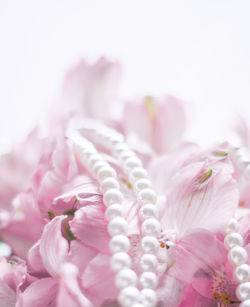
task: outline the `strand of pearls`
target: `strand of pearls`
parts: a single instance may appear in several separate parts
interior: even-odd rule
[[[250,275],[250,266],[246,262],[249,256],[243,246],[243,238],[238,232],[239,225],[236,219],[232,218],[229,222],[227,229],[227,235],[224,242],[226,247],[230,250],[228,256],[231,263],[236,267],[234,271],[234,276],[239,285],[236,290],[236,294],[239,300],[243,302],[240,305],[240,307],[250,307],[250,281],[249,283]],[[230,153],[231,157],[235,164],[238,170],[242,172],[245,181],[250,181],[250,163],[248,155],[246,149],[231,145],[230,148]]]
[[[108,231],[111,237],[109,246],[112,253],[111,264],[112,269],[117,273],[115,281],[117,287],[121,289],[118,299],[122,306],[132,306],[138,302],[139,291],[136,287],[138,278],[136,273],[130,268],[131,264],[131,259],[128,253],[130,246],[130,242],[126,234],[127,234],[128,225],[123,216],[123,195],[120,190],[120,186],[118,181],[116,172],[103,158],[97,151],[93,144],[88,141],[75,132],[70,134],[69,137],[73,142],[75,151],[81,163],[88,169],[92,176],[98,180],[100,184],[100,189],[103,194],[103,201],[106,207],[105,216],[108,221]]]
[[[229,251],[228,256],[229,261],[235,266],[234,272],[234,276],[235,280],[239,283],[239,285],[236,290],[236,294],[239,300],[243,302],[239,306],[241,307],[250,307],[250,284],[249,280],[250,274],[250,266],[246,262],[248,258],[248,255],[246,251],[243,246],[244,241],[242,236],[238,233],[239,226],[238,222],[235,218],[231,218],[229,222],[226,231],[227,234],[224,240],[224,244]]]
[[[245,180],[248,181],[250,180],[250,162],[248,154],[246,149],[242,148],[232,145],[230,145],[230,155],[236,166],[239,171],[241,171]]]
[[[100,129],[91,127],[92,128],[87,127],[81,130],[81,133],[85,136],[106,147],[111,151],[113,155],[120,163],[124,172],[128,177],[129,182],[131,183],[139,205],[140,207],[139,215],[142,223],[141,226],[141,233],[143,237],[141,243],[143,254],[140,260],[140,265],[142,272],[140,276],[141,296],[140,300],[143,306],[151,307],[156,305],[157,301],[157,296],[154,289],[157,288],[158,278],[154,271],[156,270],[158,262],[156,255],[159,245],[157,238],[162,230],[158,218],[158,214],[156,206],[155,206],[157,199],[156,193],[152,190],[152,185],[148,177],[147,171],[142,167],[142,163],[136,156],[134,152],[129,149],[122,136],[112,129],[102,126]],[[130,289],[127,288],[122,291],[120,296],[122,302],[125,302],[128,294],[138,296],[137,291]],[[124,303],[124,306],[131,306],[131,304]]]

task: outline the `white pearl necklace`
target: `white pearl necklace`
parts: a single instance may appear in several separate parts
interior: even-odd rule
[[[156,195],[148,178],[147,171],[142,167],[142,163],[136,156],[134,152],[130,150],[124,140],[123,136],[114,130],[104,126],[96,127],[96,126],[81,128],[81,134],[90,139],[102,145],[110,150],[115,158],[121,163],[123,170],[132,184],[138,203],[141,207],[139,215],[142,222],[141,231],[143,238],[141,242],[143,253],[140,260],[140,265],[143,272],[140,277],[141,292],[137,287],[138,276],[135,271],[130,268],[132,262],[128,252],[130,248],[130,242],[127,236],[127,230],[128,226],[127,222],[123,217],[124,214],[122,204],[123,200],[123,196],[119,189],[120,187],[115,170],[106,162],[105,162],[92,143],[82,137],[76,132],[70,135],[71,140],[74,142],[76,151],[80,160],[89,170],[92,175],[99,181],[104,203],[107,208],[105,214],[105,216],[108,221],[108,231],[111,236],[110,244],[110,249],[113,255],[111,259],[111,269],[117,273],[115,281],[117,287],[121,289],[118,298],[119,303],[124,307],[148,307],[155,306],[157,302],[157,296],[155,290],[158,280],[157,276],[154,272],[157,266],[158,261],[155,255],[159,247],[159,243],[157,239],[161,230],[160,224],[157,218],[158,214],[155,204],[157,200]],[[243,238],[238,232],[238,223],[236,219],[232,218],[229,222],[226,232],[227,234],[224,241],[226,248],[229,249],[228,258],[231,263],[235,266],[234,276],[239,284],[236,291],[237,296],[242,302],[239,307],[250,307],[250,282],[248,282],[250,275],[250,266],[246,264],[248,256],[246,251],[243,246]],[[244,175],[247,180],[250,175],[250,162],[243,160],[242,155],[233,147],[233,156],[237,167],[245,171]]]
[[[250,307],[250,282],[248,282],[250,275],[250,266],[246,264],[247,258],[248,260],[248,255],[246,251],[243,246],[243,238],[238,232],[239,225],[236,219],[232,218],[229,222],[226,231],[227,234],[224,240],[224,244],[229,251],[228,256],[229,261],[235,266],[234,272],[234,276],[235,280],[239,283],[239,285],[236,290],[236,294],[239,300],[243,302],[240,305],[240,307]]]
[[[235,218],[231,218],[228,224],[226,231],[227,234],[224,240],[224,244],[229,251],[228,256],[229,261],[235,266],[234,273],[234,278],[239,284],[236,290],[236,295],[241,302],[240,307],[250,307],[250,284],[249,280],[250,276],[250,266],[246,262],[248,258],[248,254],[243,246],[244,241],[242,236],[238,232],[239,226],[238,222]],[[231,146],[230,152],[232,157],[238,169],[243,172],[244,179],[249,181],[250,177],[250,162],[246,157],[243,150],[237,147]]]
[[[158,280],[157,276],[153,271],[156,269],[158,261],[154,254],[159,249],[159,244],[156,238],[159,234],[161,229],[159,221],[156,219],[157,215],[157,211],[155,206],[156,200],[156,194],[151,188],[151,184],[147,177],[147,172],[142,166],[141,162],[123,141],[123,136],[110,129],[109,134],[100,134],[95,128],[87,129],[87,136],[91,133],[93,138],[100,143],[108,144],[111,148],[113,153],[123,165],[123,169],[133,183],[138,202],[141,206],[140,212],[140,216],[143,221],[141,231],[144,236],[141,243],[143,252],[140,262],[141,268],[143,272],[140,277],[141,292],[136,286],[138,278],[136,272],[130,269],[131,263],[131,259],[127,252],[129,251],[130,243],[127,235],[127,222],[123,217],[123,210],[122,206],[123,196],[119,189],[119,184],[116,178],[116,172],[102,157],[91,143],[76,133],[70,135],[71,140],[74,142],[76,151],[80,160],[89,170],[91,174],[99,180],[104,203],[107,207],[105,215],[109,222],[108,227],[108,232],[112,237],[110,241],[110,249],[113,254],[111,261],[111,269],[117,273],[115,281],[117,287],[121,289],[118,300],[122,306],[127,307],[131,306],[136,307],[143,306],[148,307],[155,306],[157,302],[157,297],[156,292],[152,289],[156,288]]]
[[[142,167],[142,163],[123,141],[121,135],[119,135],[119,142],[117,142],[114,136],[118,133],[112,129],[105,127],[101,127],[100,129],[91,127],[91,128],[86,127],[81,130],[82,134],[92,139],[110,149],[114,157],[121,163],[124,173],[127,174],[129,182],[131,182],[133,187],[134,192],[137,198],[137,202],[141,207],[139,214],[141,221],[142,219],[141,231],[143,238],[141,243],[143,254],[140,260],[140,265],[143,272],[140,277],[140,284],[143,289],[142,292],[142,299],[146,306],[155,306],[157,299],[156,292],[152,289],[155,289],[158,282],[158,278],[154,271],[157,267],[158,260],[154,254],[156,253],[159,247],[159,243],[156,237],[160,235],[161,227],[159,221],[157,220],[158,214],[157,209],[155,205],[157,200],[156,193],[153,191],[151,182],[149,181],[147,171]],[[123,294],[128,290],[124,289]],[[129,303],[128,306],[132,306]]]
[[[241,148],[231,145],[230,146],[230,154],[233,160],[237,167],[242,173],[245,180],[248,181],[250,180],[250,164],[249,157],[247,157],[246,150],[243,149],[245,148]]]

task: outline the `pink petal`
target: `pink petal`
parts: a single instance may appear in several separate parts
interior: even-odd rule
[[[89,176],[85,175],[79,175],[67,184],[63,185],[61,194],[55,198],[53,203],[50,209],[53,213],[58,214],[62,214],[67,211],[71,209],[75,209],[87,204],[101,202],[101,197],[99,192],[97,183],[92,180]]]
[[[80,272],[83,272],[90,261],[95,257],[97,253],[96,249],[94,249],[83,244],[81,241],[77,240],[73,240],[70,244],[70,250],[67,259],[67,261],[77,266]]]
[[[15,306],[16,297],[20,295],[30,283],[34,282],[37,279],[27,274],[27,268],[25,262],[21,259],[16,257],[12,257],[7,261],[5,258],[1,257],[0,262],[0,306]]]
[[[2,236],[5,242],[9,244],[16,255],[25,259],[29,248],[40,238],[45,223],[42,217],[39,209],[33,194],[31,191],[27,191],[18,195],[13,202],[13,210],[12,217],[8,225],[2,230],[3,232]]]
[[[174,175],[184,164],[188,158],[193,157],[194,153],[199,150],[199,146],[193,143],[184,143],[179,147],[175,150],[168,153],[164,155],[158,156],[153,157],[150,164],[147,168],[154,187],[157,192],[161,194],[165,194],[169,186],[169,182]]]
[[[222,269],[227,262],[227,251],[224,246],[223,242],[219,241],[213,234],[205,230],[201,230],[190,233],[177,243],[176,248],[175,262],[169,273],[176,278],[192,284],[196,291],[202,295],[209,298],[212,298],[211,289],[212,279],[216,272],[223,272]]]
[[[212,307],[216,307],[218,306],[216,301],[214,300],[208,299],[200,295],[193,289],[192,285],[188,285],[185,290],[183,294],[181,302],[178,305],[178,307],[190,307],[188,306],[197,307],[207,306]]]
[[[167,204],[165,207],[165,211],[162,217],[162,224],[163,228],[176,229],[180,236],[181,236],[190,229],[199,228],[204,228],[210,230],[216,231],[223,228],[232,215],[233,215],[238,203],[238,191],[236,182],[232,177],[232,166],[229,159],[221,161],[215,160],[215,163],[201,162],[192,163],[180,169],[173,177],[169,185],[169,189],[167,195]]]
[[[62,306],[83,307],[91,307],[92,305],[90,302],[84,295],[80,289],[78,284],[77,282],[77,278],[78,272],[77,267],[72,264],[68,263],[67,263],[63,265],[62,272],[59,284],[59,289],[57,299],[57,305],[58,307]]]
[[[70,223],[70,227],[73,234],[82,242],[87,246],[91,247],[104,253],[109,253],[109,248],[108,244],[109,240],[109,235],[107,231],[107,222],[104,218],[104,207],[101,203],[101,205],[90,205],[80,208],[75,214],[74,218]]]
[[[55,301],[58,289],[58,283],[57,279],[53,278],[44,278],[34,282],[18,297],[18,301],[17,302],[16,307],[32,307],[37,306],[35,307],[55,306]]]
[[[64,216],[57,216],[50,222],[45,226],[40,242],[40,253],[42,260],[44,266],[49,273],[53,276],[57,276],[61,269],[62,264],[64,263],[68,253],[69,246],[67,240],[63,236],[61,231],[62,223],[66,217]]]
[[[58,122],[71,114],[75,114],[91,118],[96,118],[105,120],[110,118],[114,109],[115,108],[121,105],[117,104],[118,98],[117,91],[120,78],[120,65],[116,62],[110,62],[104,58],[100,58],[97,62],[91,65],[87,63],[83,60],[69,71],[66,77],[62,94],[58,99],[52,110],[53,118],[54,123],[56,118]]]
[[[38,197],[39,205],[44,207],[44,210],[48,211],[51,204],[54,198],[58,196],[61,192],[62,186],[73,179],[77,174],[78,170],[76,162],[74,156],[70,147],[65,141],[63,137],[57,139],[56,145],[54,143],[50,152],[44,155],[43,160],[40,164],[40,168],[36,175],[40,177],[40,181],[37,186],[38,191]]]
[[[110,256],[99,253],[88,265],[86,269],[81,278],[83,287],[87,290],[89,294],[103,301],[106,299],[109,300],[116,299],[119,292],[114,283],[115,275],[111,270],[110,265]]]
[[[27,238],[27,232],[23,231],[25,226],[23,221],[17,221],[10,223],[5,229],[5,230],[1,235],[4,241],[5,242],[11,246],[13,252],[19,257],[25,259],[27,255],[28,250],[30,249],[34,242],[34,241],[29,238]]]
[[[28,257],[28,261],[30,268],[31,266],[32,273],[38,272],[41,273],[45,273],[46,271],[46,270],[43,264],[42,258],[40,252],[40,240],[39,240],[29,249],[27,259]]]
[[[28,182],[36,168],[36,166],[40,158],[44,143],[40,136],[38,129],[36,128],[29,134],[24,142],[15,145],[11,152],[7,154],[0,157],[0,198],[1,208],[11,209],[11,203],[12,201],[18,193],[26,189]]]
[[[16,302],[16,296],[15,291],[14,291],[9,287],[7,283],[2,280],[0,280],[0,306],[3,307],[14,307]]]
[[[154,150],[158,153],[163,153],[176,146],[178,143],[185,129],[186,123],[185,115],[182,107],[180,101],[170,96],[165,96],[160,98],[152,97],[143,97],[139,103],[130,102],[125,105],[124,116],[124,128],[126,133],[136,133],[138,136],[151,145]]]

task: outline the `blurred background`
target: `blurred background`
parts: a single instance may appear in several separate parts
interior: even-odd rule
[[[225,137],[237,114],[243,114],[246,118],[250,117],[250,0],[244,0],[98,0],[0,0],[0,132],[0,152],[7,151],[10,147],[12,142],[24,137],[35,124],[42,119],[50,103],[59,93],[65,72],[83,57],[92,63],[100,56],[121,61],[123,69],[123,78],[120,90],[122,97],[131,97],[141,94],[156,94],[169,93],[177,96],[186,101],[189,119],[188,137],[205,145]]]

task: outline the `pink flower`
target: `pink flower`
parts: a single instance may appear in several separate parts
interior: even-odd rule
[[[19,144],[16,144],[10,152],[0,157],[0,195],[1,211],[6,210],[7,212],[11,211],[11,205],[12,201],[18,193],[22,191],[26,188],[38,162],[40,158],[43,147],[43,142],[40,138],[38,129],[34,129],[28,136],[25,141]]]
[[[68,143],[64,140],[56,142],[44,142],[47,146],[44,151],[38,164],[37,164],[32,178],[27,186],[27,190],[19,194],[12,203],[12,209],[10,221],[1,229],[1,235],[5,241],[11,245],[15,254],[25,259],[29,248],[39,239],[46,223],[54,216],[64,214],[71,216],[80,207],[89,202],[95,203],[101,201],[97,187],[89,176],[81,174],[82,170],[75,159],[72,149]]]
[[[27,273],[27,269],[24,261],[16,257],[11,258],[8,260],[2,257],[0,259],[0,303],[1,307],[14,307],[17,299],[29,284],[30,284],[36,280],[36,278],[32,277]]]
[[[120,108],[118,93],[118,87],[120,82],[121,68],[119,62],[109,62],[106,58],[102,57],[93,64],[89,64],[84,60],[81,61],[67,73],[64,83],[62,93],[52,107],[52,116],[50,115],[52,122],[56,119],[64,119],[70,116],[83,116],[89,118],[94,118],[102,120],[109,120],[113,116],[113,112],[116,107]]]
[[[92,65],[82,61],[67,74],[62,94],[54,104],[49,119],[49,137],[40,139],[36,131],[29,136],[27,141],[0,162],[2,172],[0,192],[1,211],[0,216],[0,238],[10,245],[14,254],[25,259],[14,262],[0,258],[0,305],[17,307],[50,306],[114,307],[119,305],[117,299],[119,291],[115,284],[115,274],[110,267],[111,252],[109,248],[110,236],[108,232],[108,222],[105,217],[105,209],[99,185],[76,154],[71,140],[65,137],[68,127],[79,121],[102,121],[124,133],[128,143],[140,156],[151,178],[158,197],[157,205],[162,230],[158,238],[160,250],[157,256],[159,260],[156,272],[160,281],[156,290],[161,306],[175,307],[196,306],[227,306],[238,304],[235,294],[236,285],[232,278],[233,267],[227,260],[227,251],[223,245],[225,224],[237,211],[241,189],[240,177],[242,173],[235,163],[226,142],[202,151],[198,145],[182,141],[187,120],[181,102],[170,96],[142,98],[138,101],[121,103],[117,93],[120,71],[119,65],[102,58]],[[99,143],[96,148],[103,150],[103,157],[115,168],[121,191],[124,195],[124,215],[128,223],[128,235],[131,245],[129,253],[133,261],[132,268],[140,276],[140,258],[142,254],[139,209],[132,183],[123,172],[120,163]],[[250,253],[249,216],[240,219],[240,232],[244,238],[246,251]],[[247,132],[244,138],[247,144]]]
[[[92,306],[91,302],[86,298],[80,289],[77,282],[77,277],[78,271],[75,265],[69,263],[65,263],[62,267],[60,276],[56,278],[51,278],[49,277],[40,279],[32,283],[20,296],[17,302],[16,307],[31,307],[35,306],[39,307],[50,306],[57,306],[88,307]]]
[[[223,227],[234,213],[238,204],[238,197],[237,182],[232,178],[233,170],[233,166],[228,158],[218,160],[215,157],[209,161],[208,159],[201,162],[193,162],[189,159],[190,163],[176,170],[175,174],[168,181],[167,188],[165,192],[165,197],[162,195],[159,207],[163,231],[165,231],[166,239],[170,233],[174,231],[178,237],[182,237],[185,233],[191,229],[200,228],[217,231]],[[164,179],[160,177],[162,181]]]
[[[87,248],[77,248],[77,243],[74,243],[73,251],[79,252],[76,254],[70,250],[70,238],[66,236],[71,233],[67,223],[67,216],[56,216],[45,226],[40,240],[29,250],[28,259],[32,274],[38,276],[40,279],[34,283],[32,283],[20,297],[17,304],[18,307],[39,306],[46,306],[50,304],[54,306],[79,306],[88,307],[92,305],[83,292],[79,285],[79,270],[76,266],[81,258],[81,267],[82,269],[85,263],[85,267],[89,261],[96,253]]]
[[[224,244],[211,233],[204,230],[200,230],[189,234],[182,239],[177,243],[175,259],[176,262],[169,271],[170,274],[186,282],[187,284],[183,294],[182,299],[178,307],[189,306],[222,306],[220,307],[233,306],[239,302],[235,294],[236,285],[233,279],[232,275],[234,267],[228,262],[227,255],[228,251],[225,249]]]
[[[134,102],[129,102],[125,103],[125,107],[123,115],[123,127],[129,141],[131,138],[131,143],[135,138],[135,142],[140,139],[145,142],[144,146],[150,146],[153,151],[159,154],[163,153],[172,149],[178,145],[186,127],[186,117],[181,102],[172,96],[164,96],[160,98],[147,96],[142,98],[138,103]]]

